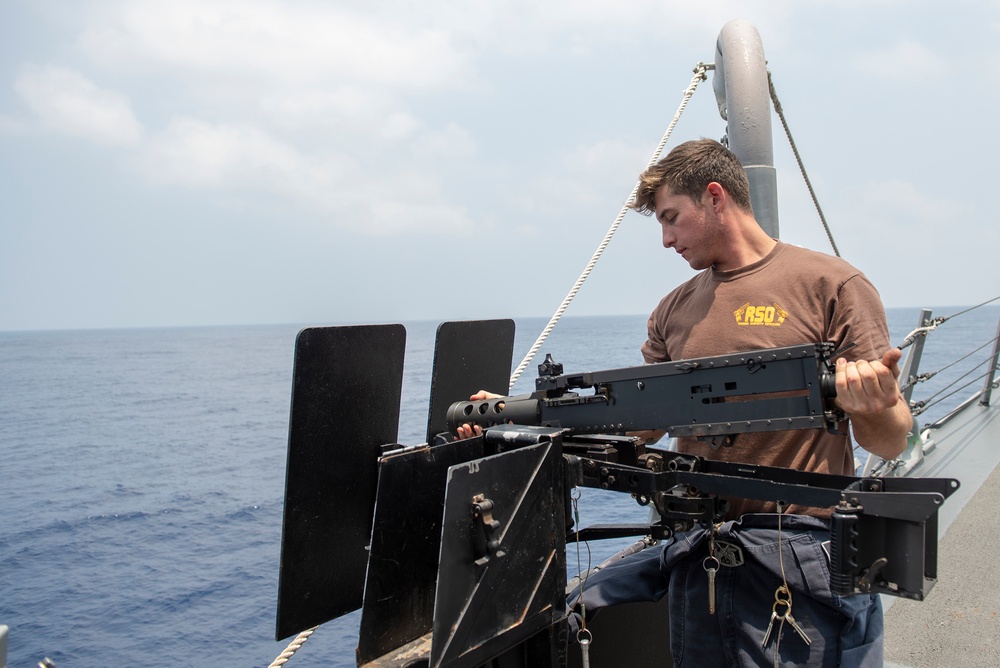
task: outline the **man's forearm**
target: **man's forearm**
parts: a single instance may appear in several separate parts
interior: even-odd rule
[[[904,451],[913,422],[911,412],[906,402],[901,395],[896,404],[880,413],[851,415],[852,430],[857,443],[868,452],[888,460],[895,459]]]

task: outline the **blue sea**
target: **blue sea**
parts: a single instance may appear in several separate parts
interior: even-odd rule
[[[0,332],[0,624],[9,625],[9,666],[34,666],[46,656],[59,668],[106,666],[267,666],[288,643],[273,640],[293,349],[299,325],[29,332]],[[569,373],[641,364],[638,348],[644,339],[645,316],[566,317],[514,388],[517,393],[532,388],[535,365],[550,351]],[[423,438],[436,322],[409,322],[399,442],[417,445]],[[1000,308],[991,305],[957,317],[932,333],[920,370],[934,371],[996,336]],[[353,613],[322,626],[290,662],[292,666],[353,666],[359,614]],[[583,524],[646,518],[646,511],[622,496],[585,489],[581,510]],[[917,325],[918,309],[890,309],[889,320],[895,345]],[[518,320],[515,365],[530,347],[547,320]],[[915,399],[933,394],[969,367],[951,366],[913,394]],[[945,413],[983,380],[934,405],[919,418],[923,424]],[[613,547],[593,546],[593,560],[609,556]],[[961,307],[934,308],[935,316],[957,313]]]

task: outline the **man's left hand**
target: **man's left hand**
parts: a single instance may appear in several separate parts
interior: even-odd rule
[[[898,348],[890,348],[880,360],[864,361],[847,361],[839,357],[836,362],[836,404],[849,415],[861,415],[879,413],[895,406],[901,398],[897,380],[900,374],[899,362],[903,352]]]
[[[858,443],[867,450],[887,460],[895,459],[906,447],[907,437],[913,422],[909,406],[902,396],[897,381],[900,374],[899,361],[903,352],[898,348],[892,348],[879,360],[849,362],[840,357],[836,363],[836,403],[850,418],[854,435]]]

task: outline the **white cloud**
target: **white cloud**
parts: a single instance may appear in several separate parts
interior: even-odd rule
[[[455,233],[469,228],[471,223],[463,207],[449,203],[441,195],[439,186],[432,175],[409,172],[385,172],[373,173],[345,154],[314,155],[306,153],[251,124],[217,124],[191,117],[179,117],[172,120],[165,132],[150,141],[145,156],[145,170],[153,181],[219,192],[228,190],[245,193],[248,202],[255,201],[259,194],[268,193],[283,198],[294,206],[310,208],[336,225],[348,226],[357,232],[379,235],[394,233]]]
[[[865,208],[894,221],[911,236],[918,235],[923,226],[931,227],[940,225],[940,221],[956,219],[962,217],[962,211],[954,202],[929,195],[927,191],[911,183],[897,179],[890,179],[884,181],[868,184],[863,195],[867,204]]]
[[[374,12],[364,15],[323,3],[284,3],[271,0],[179,0],[172,2],[139,0],[121,4],[114,15],[105,18],[84,32],[80,42],[87,51],[110,63],[122,64],[143,61],[191,69],[203,74],[264,76],[281,82],[316,82],[331,78],[406,88],[443,85],[466,71],[466,57],[452,42],[448,33],[431,27],[413,27],[400,20],[386,19]]]
[[[623,170],[627,173],[635,171],[636,177],[647,164],[651,156],[648,146],[638,146],[628,145],[618,140],[603,140],[591,145],[577,147],[573,152],[564,158],[565,168],[579,172],[597,171],[604,173]]]
[[[386,140],[399,140],[410,136],[420,128],[422,123],[417,119],[405,112],[394,112],[381,120],[379,136]]]
[[[291,205],[314,209],[324,213],[343,211],[353,205],[364,190],[359,168],[349,156],[342,154],[315,155],[306,153],[251,124],[215,124],[192,117],[179,117],[172,120],[164,132],[150,141],[144,156],[144,169],[152,181],[218,192],[235,191],[245,194],[248,203],[263,193],[279,196]]]
[[[151,141],[148,150],[154,175],[169,182],[198,187],[234,187],[287,181],[303,171],[303,158],[295,148],[279,141],[254,126],[215,124],[191,117],[179,117],[172,120],[164,133]]]
[[[649,42],[652,53],[656,53],[659,40],[672,44],[697,40],[702,32],[716,33],[728,19],[734,18],[731,0],[703,0],[697,3],[664,2],[659,0],[551,0],[514,0],[503,3],[453,3],[437,8],[436,20],[455,34],[457,42],[469,41],[481,49],[522,56],[557,51],[585,57],[591,55],[596,47],[603,44]],[[796,5],[768,0],[745,0],[739,11],[756,20],[781,21]],[[712,57],[712,42],[702,44],[705,59]]]
[[[854,59],[855,67],[867,73],[872,73],[881,78],[909,83],[913,83],[946,77],[952,68],[946,60],[922,43],[906,39],[902,39],[886,49],[867,52]]]
[[[27,129],[24,122],[12,116],[0,114],[0,135],[9,135],[7,136],[21,135],[25,133]]]
[[[451,159],[472,157],[476,152],[476,143],[474,137],[466,130],[453,123],[449,123],[443,130],[423,132],[414,142],[414,149],[419,157],[446,158]]]
[[[143,128],[132,112],[128,98],[117,92],[100,88],[78,72],[63,68],[26,65],[21,69],[14,83],[14,89],[37,115],[45,127],[58,132],[92,139],[101,142],[115,144],[133,144],[141,139]]]
[[[574,211],[578,215],[587,214],[611,223],[628,198],[640,172],[644,169],[650,158],[648,146],[631,145],[619,140],[603,140],[587,145],[580,145],[568,153],[558,156],[558,167],[532,178],[518,197],[517,202],[523,209],[544,211],[566,224],[573,224],[574,216],[569,212]]]
[[[413,137],[424,127],[424,123],[402,108],[402,104],[394,101],[386,95],[352,86],[346,86],[330,92],[317,88],[275,92],[267,94],[259,103],[260,116],[274,127],[285,131],[309,133],[313,139],[320,138],[335,141],[341,146],[352,145],[356,147],[366,142],[395,142]]]
[[[392,100],[387,95],[352,85],[343,85],[332,90],[320,87],[286,89],[267,91],[260,100],[259,108],[262,115],[276,125],[286,129],[300,129],[327,128],[345,124],[350,124],[363,127],[371,123],[373,117],[382,117],[392,112]]]
[[[383,235],[399,233],[460,233],[470,229],[471,222],[464,207],[439,203],[428,203],[393,200],[375,202],[370,208],[374,216],[367,230],[373,233]]]
[[[446,2],[405,3],[394,0],[334,3],[305,0],[290,3],[277,0],[117,0],[102,14],[93,13],[79,41],[85,51],[118,68],[150,63],[221,77],[241,76],[290,83],[336,82],[389,87],[397,90],[476,85],[477,67],[486,53],[521,56],[559,50],[586,56],[596,45],[662,38],[673,43],[694,39],[689,33],[717,32],[731,11],[726,0],[708,0],[692,6],[655,0],[627,0],[611,3],[604,0],[552,0],[542,3],[520,0],[502,3]],[[748,3],[749,18],[783,21],[795,5],[760,1]],[[706,42],[704,58],[711,58],[712,44]]]

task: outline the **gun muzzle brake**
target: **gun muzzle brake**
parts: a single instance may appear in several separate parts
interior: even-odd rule
[[[482,400],[456,402],[449,407],[447,414],[447,424],[450,432],[456,433],[458,427],[464,424],[475,425],[485,428],[506,423],[526,425],[539,425],[540,408],[538,400],[528,396],[520,397],[504,397]]]

